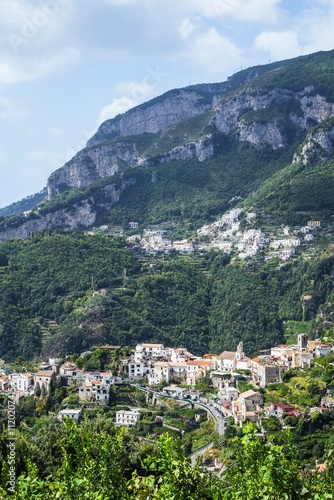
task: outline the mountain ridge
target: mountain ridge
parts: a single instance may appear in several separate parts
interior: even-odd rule
[[[131,196],[137,198],[143,191],[142,179],[147,178],[145,189],[148,197],[158,205],[162,203],[153,194],[159,183],[170,183],[159,191],[169,191],[177,214],[177,206],[192,188],[191,176],[196,175],[203,180],[201,185],[203,202],[227,209],[227,201],[236,196],[246,197],[276,170],[287,166],[294,161],[307,161],[299,155],[314,155],[313,162],[321,161],[325,149],[327,159],[331,158],[333,145],[327,134],[326,145],[318,138],[322,123],[329,120],[334,111],[334,95],[331,90],[331,83],[334,72],[334,50],[246,69],[233,75],[225,83],[201,84],[172,90],[125,113],[103,123],[84,148],[62,167],[51,174],[47,183],[49,203],[44,202],[25,219],[18,215],[0,224],[0,240],[29,236],[32,232],[61,228],[70,230],[110,221],[121,223],[117,214],[122,213],[122,220],[136,217],[153,224],[160,217],[147,217],[131,209]],[[247,149],[253,163],[246,168],[250,183],[242,177],[241,162],[245,162],[244,153]],[[273,159],[275,165],[266,171],[265,160],[257,161],[260,150],[262,156]],[[128,218],[120,206],[127,192]],[[171,192],[170,173],[179,168],[172,176],[178,194]],[[212,218],[217,212],[208,208],[206,217]],[[239,179],[230,182],[235,173],[240,170]],[[146,212],[154,213],[154,206],[150,205]],[[212,190],[217,192],[211,203]],[[58,216],[53,215],[57,210],[59,205]],[[218,162],[223,162],[219,171]]]

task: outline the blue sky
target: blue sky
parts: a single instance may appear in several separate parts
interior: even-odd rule
[[[334,0],[0,0],[0,207],[43,189],[50,173],[61,166],[81,148],[103,120],[111,117],[170,89],[197,83],[222,81],[241,68],[333,48]]]

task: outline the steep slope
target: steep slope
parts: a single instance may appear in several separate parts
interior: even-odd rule
[[[0,217],[5,217],[11,215],[16,215],[21,213],[25,211],[29,211],[30,210],[47,197],[47,189],[45,188],[34,195],[28,196],[17,202],[15,202],[5,207],[0,209]]]
[[[318,123],[332,113],[334,107],[325,100],[327,96],[313,95],[317,82],[315,75],[310,72],[311,78],[306,77],[300,90],[292,90],[278,84],[275,88],[267,82],[275,81],[276,74],[279,70],[283,80],[297,61],[293,60],[249,69],[232,76],[228,81],[220,84],[200,85],[170,91],[115,118],[104,122],[94,136],[89,140],[85,149],[81,151],[63,167],[52,174],[48,180],[48,195],[50,199],[69,188],[82,187],[101,178],[112,175],[127,168],[163,163],[177,159],[185,159],[196,158],[202,162],[214,155],[214,132],[226,135],[237,134],[238,140],[248,142],[258,147],[266,145],[275,149],[289,145],[298,131],[308,129],[311,121]]]
[[[334,117],[329,117],[311,130],[294,155],[292,164],[285,167],[263,183],[261,187],[246,201],[246,205],[260,208],[267,212],[274,211],[294,213],[299,212],[315,212],[321,218],[334,212],[334,123]]]
[[[0,242],[17,237],[26,237],[35,232],[60,228],[71,230],[109,222],[126,225],[133,217],[142,225],[176,218],[183,228],[196,228],[228,208],[230,200],[238,196],[244,198],[256,191],[260,195],[277,179],[285,178],[284,172],[279,177],[279,171],[296,162],[309,162],[300,156],[309,156],[309,149],[315,157],[330,159],[332,154],[330,134],[326,132],[326,144],[321,136],[321,128],[334,112],[334,95],[332,91],[332,77],[334,73],[334,50],[254,68],[238,73],[223,83],[199,85],[171,91],[103,124],[84,149],[48,179],[48,191],[49,203],[44,203],[28,217],[17,216],[0,223]],[[310,141],[319,144],[317,148],[309,146]],[[303,195],[308,196],[303,186]],[[264,202],[259,200],[258,207]]]

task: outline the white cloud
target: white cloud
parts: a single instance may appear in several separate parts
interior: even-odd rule
[[[123,95],[127,95],[133,101],[138,102],[147,97],[151,93],[153,89],[153,85],[149,83],[148,79],[143,79],[141,83],[130,81],[132,82],[119,82],[115,87],[116,93]]]
[[[211,18],[226,20],[230,19],[247,23],[256,22],[264,23],[275,22],[279,15],[279,11],[278,7],[282,0],[211,0],[210,2],[207,0],[190,0],[187,2],[191,5],[205,16]]]
[[[128,110],[137,105],[137,102],[132,99],[128,97],[122,97],[118,98],[114,98],[111,104],[104,106],[101,111],[98,118],[98,123],[100,124],[104,121],[108,119],[112,118],[119,114],[123,113]]]
[[[191,22],[189,18],[185,18],[181,23],[178,28],[178,31],[182,39],[185,39],[189,37],[193,32],[196,28],[196,26]]]
[[[162,72],[158,66],[154,68],[150,67],[146,67],[146,75],[141,82],[128,81],[120,82],[115,86],[115,92],[121,96],[119,97],[115,97],[110,104],[104,106],[100,112],[98,119],[98,124],[117,115],[123,113],[150,98],[156,87],[160,83],[162,78],[168,76],[166,73]]]
[[[203,33],[192,38],[187,51],[183,56],[186,60],[191,62],[192,65],[196,66],[210,75],[222,75],[223,79],[232,69],[234,69],[244,62],[241,50],[226,37],[219,34],[215,28],[211,28]]]
[[[13,84],[37,80],[46,76],[70,64],[77,62],[80,58],[80,52],[76,49],[67,47],[55,54],[49,54],[45,56],[24,61],[18,59],[14,59],[10,61],[0,63],[0,84],[5,85]]]
[[[334,4],[333,0],[329,1],[321,1],[317,0],[318,7],[314,7],[303,12],[303,14],[300,18],[298,24],[300,32],[300,38],[302,39],[305,49],[308,53],[320,50],[329,50],[333,49],[333,34],[334,12]],[[324,6],[320,8],[319,4]]]
[[[303,50],[299,43],[298,34],[296,31],[285,30],[287,31],[264,31],[257,36],[254,44],[255,48],[268,52],[271,58],[275,60],[289,58],[300,55],[303,51]]]

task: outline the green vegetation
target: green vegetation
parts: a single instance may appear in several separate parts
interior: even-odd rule
[[[305,56],[298,57],[294,59],[287,61],[279,67],[267,72],[250,82],[249,86],[260,86],[263,92],[269,91],[276,88],[284,88],[296,92],[303,91],[306,85],[310,85],[314,87],[311,92],[314,94],[319,93],[320,95],[325,96],[328,101],[334,102],[334,95],[331,83],[334,73],[334,68],[333,64],[334,56],[334,50],[326,52],[319,52]]]
[[[47,195],[47,191],[45,187],[44,189],[34,195],[25,198],[6,207],[0,209],[0,217],[6,217],[10,215],[16,215],[20,214],[25,211],[27,211],[31,209],[44,200]]]
[[[225,350],[234,350],[242,339],[247,355],[255,355],[260,350],[288,340],[294,342],[298,333],[332,335],[334,324],[332,315],[334,256],[327,250],[313,259],[291,263],[277,269],[255,262],[229,264],[229,259],[219,253],[211,252],[193,257],[175,255],[162,258],[153,257],[153,268],[131,254],[121,239],[100,235],[48,233],[33,236],[27,241],[17,240],[3,244],[0,248],[0,344],[2,356],[7,360],[13,360],[19,356],[28,360],[40,355],[53,353],[62,355],[82,352],[96,345],[107,343],[123,346],[131,346],[144,341],[161,342],[167,345],[183,345],[195,354],[199,355],[209,351],[219,353]],[[97,352],[79,359],[78,363],[84,368],[99,369],[105,365],[104,357]],[[117,370],[117,358],[110,361],[111,370]],[[306,303],[301,299],[306,295],[312,298]]]
[[[197,466],[193,467],[184,456],[178,443],[165,433],[157,443],[139,442],[128,435],[126,431],[115,429],[107,419],[101,418],[95,421],[86,421],[78,427],[72,420],[62,424],[53,421],[41,420],[35,427],[18,433],[16,444],[17,454],[15,496],[18,500],[45,500],[59,498],[66,500],[79,499],[120,500],[151,499],[172,500],[225,500],[245,498],[250,500],[313,499],[331,498],[334,492],[333,476],[329,467],[322,475],[311,471],[305,472],[298,462],[295,448],[275,445],[269,446],[256,436],[252,425],[245,426],[243,436],[234,438],[234,461],[228,465],[223,478],[214,476]],[[0,437],[0,455],[2,462],[0,493],[5,500],[13,497],[6,487],[8,470],[6,436],[5,431]],[[29,433],[33,438],[28,440]]]

